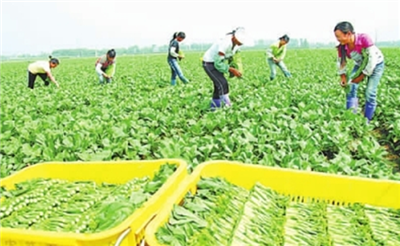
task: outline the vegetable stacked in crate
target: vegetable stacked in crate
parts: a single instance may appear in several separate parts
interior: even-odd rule
[[[138,245],[142,243],[146,226],[154,217],[177,188],[187,175],[187,165],[185,161],[178,159],[158,159],[160,160],[137,161],[67,162],[40,163],[27,168],[0,180],[1,193],[0,206],[0,245],[44,245],[50,243],[55,246],[107,246],[112,245],[127,246]]]
[[[1,227],[50,231],[57,231],[81,233],[90,233],[101,232],[114,227],[118,225],[132,214],[135,210],[143,205],[164,183],[176,170],[176,165],[163,164],[152,179],[148,177],[139,178],[135,178],[122,185],[105,183],[98,185],[92,181],[77,182],[55,179],[35,179],[26,181],[16,184],[16,189],[10,190],[3,190],[0,211],[0,223]]]
[[[181,206],[176,205],[167,224],[159,229],[156,235],[160,243],[167,245],[204,245],[341,245],[400,245],[400,210],[368,207],[357,204],[350,206],[338,206],[316,201],[305,202],[299,201],[292,201],[289,196],[282,195],[258,183],[249,191],[219,178],[205,178],[198,183],[198,189],[196,195],[188,194]]]
[[[393,181],[380,181],[297,171],[226,162],[221,163],[210,162],[199,165],[185,181],[183,187],[175,196],[171,205],[165,207],[146,229],[146,242],[151,246],[167,245],[180,246],[191,246],[224,245],[228,246],[251,245],[269,245],[273,246],[286,245],[367,245],[400,246],[400,183]],[[349,190],[360,191],[365,187],[369,188],[371,193],[355,194]],[[394,204],[393,208],[383,206],[388,204]],[[361,202],[352,201],[353,197]],[[376,206],[367,205],[368,201]]]

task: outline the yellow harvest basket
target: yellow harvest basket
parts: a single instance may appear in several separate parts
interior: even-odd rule
[[[336,205],[344,205],[356,203],[368,204],[374,206],[393,208],[400,209],[400,182],[384,180],[379,180],[362,178],[301,171],[289,169],[269,167],[258,165],[243,164],[239,162],[221,161],[211,161],[200,164],[194,169],[193,173],[186,177],[183,183],[173,196],[159,213],[147,226],[145,232],[145,241],[148,246],[162,246],[156,238],[156,233],[159,228],[168,222],[174,204],[181,204],[185,196],[189,191],[193,194],[196,194],[197,184],[201,177],[222,177],[234,184],[250,190],[256,182],[275,190],[283,194],[291,196],[293,199],[300,200],[314,199],[323,200]]]
[[[137,245],[143,240],[145,227],[161,208],[166,201],[178,187],[187,175],[187,163],[179,159],[158,159],[160,160],[142,161],[121,161],[83,162],[58,162],[42,163],[31,166],[1,180],[0,185],[9,188],[13,188],[16,183],[35,178],[43,178],[62,179],[72,181],[94,181],[97,183],[105,182],[118,184],[125,183],[133,178],[137,178],[148,176],[152,178],[161,165],[167,163],[176,165],[177,169],[156,193],[129,217],[119,225],[109,230],[98,233],[86,234],[42,231],[26,230],[10,228],[1,228],[0,235],[1,245],[14,246],[25,246],[29,245],[36,246],[100,246],[120,245],[131,246]]]

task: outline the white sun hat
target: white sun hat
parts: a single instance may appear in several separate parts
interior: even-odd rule
[[[244,44],[245,43],[247,38],[246,31],[244,27],[237,27],[235,30],[234,35],[238,41],[242,44]]]

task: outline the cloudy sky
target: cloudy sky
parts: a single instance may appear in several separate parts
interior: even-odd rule
[[[236,26],[244,26],[252,39],[275,39],[286,33],[293,38],[306,38],[312,42],[335,42],[333,30],[336,23],[343,20],[352,22],[357,32],[366,32],[379,41],[387,41],[400,40],[399,0],[349,0],[345,1],[317,0],[274,0],[244,1],[210,0],[155,1],[151,0],[143,1],[136,0],[114,1],[91,0],[87,1],[35,1],[1,0],[1,54],[5,55],[47,52],[57,49],[72,48],[116,48],[137,45],[142,46],[167,44],[174,31],[186,31],[186,43],[212,42]]]

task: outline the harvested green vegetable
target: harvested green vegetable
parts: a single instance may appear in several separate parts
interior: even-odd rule
[[[29,180],[16,184],[14,190],[8,190],[2,187],[3,192],[0,209],[1,227],[64,232],[91,233],[104,231],[112,228],[118,225],[135,212],[134,211],[142,206],[167,180],[176,171],[176,165],[163,164],[151,180],[149,177],[135,178],[124,184],[103,184],[99,185],[91,181],[72,182],[64,180],[50,179],[35,179]]]
[[[175,205],[167,223],[160,227],[156,233],[156,237],[161,244],[179,246],[195,246],[221,245],[234,246],[239,245],[266,246],[317,245],[321,246],[350,245],[368,245],[385,246],[400,245],[400,210],[377,208],[356,204],[345,206],[332,205],[322,201],[311,201],[303,202],[293,201],[290,196],[283,195],[257,182],[249,191],[228,182],[224,178],[202,178],[197,184],[197,194],[187,194],[182,205]]]

